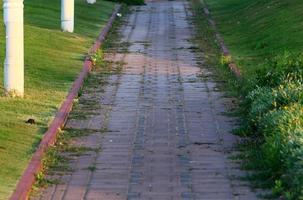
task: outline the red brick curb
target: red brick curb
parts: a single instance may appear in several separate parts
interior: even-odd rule
[[[26,200],[36,179],[36,175],[41,171],[42,167],[42,160],[45,153],[48,148],[55,143],[57,135],[64,126],[67,118],[71,110],[73,105],[73,101],[78,95],[78,93],[81,88],[85,78],[90,71],[92,67],[92,62],[87,57],[86,59],[81,72],[78,77],[73,84],[72,87],[65,100],[62,104],[55,117],[44,136],[38,148],[34,154],[28,166],[23,175],[19,181],[17,186],[14,192],[10,198],[10,200]],[[114,10],[111,17],[108,22],[100,34],[95,43],[91,48],[89,53],[95,53],[100,47],[111,27],[122,5],[117,5]]]
[[[220,46],[222,52],[224,56],[231,56],[230,52],[224,41],[223,37],[221,35],[218,31],[215,21],[211,18],[211,13],[207,7],[206,3],[204,2],[203,1],[204,6],[205,6],[203,10],[205,15],[208,17],[208,21],[210,25],[215,31],[215,35],[216,39],[218,42]],[[232,62],[228,64],[228,66],[232,73],[237,77],[241,77],[241,72],[240,70],[234,62]]]

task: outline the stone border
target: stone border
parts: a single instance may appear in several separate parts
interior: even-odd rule
[[[221,35],[218,31],[215,21],[212,19],[211,14],[211,13],[208,8],[205,2],[203,1],[204,8],[203,9],[204,13],[208,18],[208,22],[210,26],[214,29],[215,33],[215,37],[219,44],[222,52],[223,54],[223,56],[231,56],[230,52],[224,41],[223,37]],[[229,68],[234,75],[239,78],[240,77],[242,76],[240,69],[237,66],[232,60],[228,65]]]
[[[78,77],[73,84],[72,87],[57,113],[54,119],[50,125],[41,142],[39,146],[33,156],[27,168],[20,179],[14,192],[10,198],[10,200],[26,200],[36,179],[36,175],[41,171],[42,167],[42,163],[43,157],[50,146],[54,145],[58,134],[65,124],[68,116],[73,107],[73,103],[74,99],[78,96],[78,93],[81,88],[83,84],[84,80],[90,71],[92,67],[92,63],[89,57],[87,57],[84,62],[82,70]],[[94,44],[89,51],[90,54],[96,53],[96,52],[100,47],[105,38],[109,31],[117,15],[121,8],[121,5],[116,5],[111,17],[106,26],[102,30],[100,34]]]

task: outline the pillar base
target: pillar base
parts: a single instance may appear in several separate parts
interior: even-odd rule
[[[72,21],[62,21],[61,24],[62,31],[67,32],[72,32],[70,33],[74,32],[74,22]]]
[[[24,93],[22,92],[20,92],[16,90],[11,90],[9,91],[5,90],[5,96],[15,98],[23,98],[24,97]]]

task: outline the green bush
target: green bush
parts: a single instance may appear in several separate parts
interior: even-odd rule
[[[245,100],[247,111],[247,129],[252,131],[251,135],[254,139],[255,150],[250,156],[253,161],[253,165],[256,169],[261,170],[262,176],[265,182],[269,182],[273,190],[276,195],[281,195],[286,199],[296,200],[303,199],[303,54],[292,54],[287,52],[282,55],[268,61],[260,67],[255,77],[248,81],[250,90],[247,94]]]
[[[287,195],[293,199],[299,199],[299,197],[303,195],[301,191],[303,188],[303,149],[303,106],[300,104],[295,104],[283,107],[279,109],[267,113],[262,119],[259,124],[259,126],[263,133],[264,139],[263,143],[260,149],[265,159],[261,163],[265,169],[271,172],[271,176],[276,180],[280,181],[284,188],[291,191]]]
[[[285,53],[267,61],[263,64],[260,67],[256,72],[254,83],[260,86],[274,87],[279,85],[286,80],[302,80],[303,78],[303,54],[301,53],[295,53],[285,52]]]
[[[253,124],[258,123],[258,120],[266,113],[274,109],[278,109],[284,106],[289,105],[293,103],[303,103],[303,83],[298,80],[294,81],[285,81],[280,85],[274,88],[266,87],[258,87],[247,95],[247,101],[250,105],[249,117]]]

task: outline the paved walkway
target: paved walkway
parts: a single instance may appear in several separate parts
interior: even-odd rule
[[[234,177],[243,175],[236,163],[232,163],[227,157],[231,155],[236,138],[229,133],[233,126],[232,119],[222,115],[231,100],[225,97],[218,89],[215,81],[211,79],[211,72],[201,66],[202,60],[198,59],[191,41],[193,27],[189,20],[191,15],[186,1],[174,0],[176,1],[159,1],[149,2],[146,6],[136,7],[134,12],[128,17],[127,22],[121,29],[122,35],[122,42],[131,44],[127,52],[107,55],[108,59],[115,61],[121,61],[126,63],[121,74],[111,76],[106,87],[96,87],[88,91],[84,91],[83,99],[97,98],[100,106],[93,108],[95,114],[86,119],[70,119],[66,127],[86,131],[93,130],[97,132],[74,142],[83,146],[101,149],[98,151],[92,151],[71,160],[74,171],[60,176],[61,183],[46,189],[40,199],[65,200],[87,199],[110,200],[180,200],[202,200],[257,199],[255,195],[246,184]],[[88,112],[89,108],[84,106],[82,113]]]

